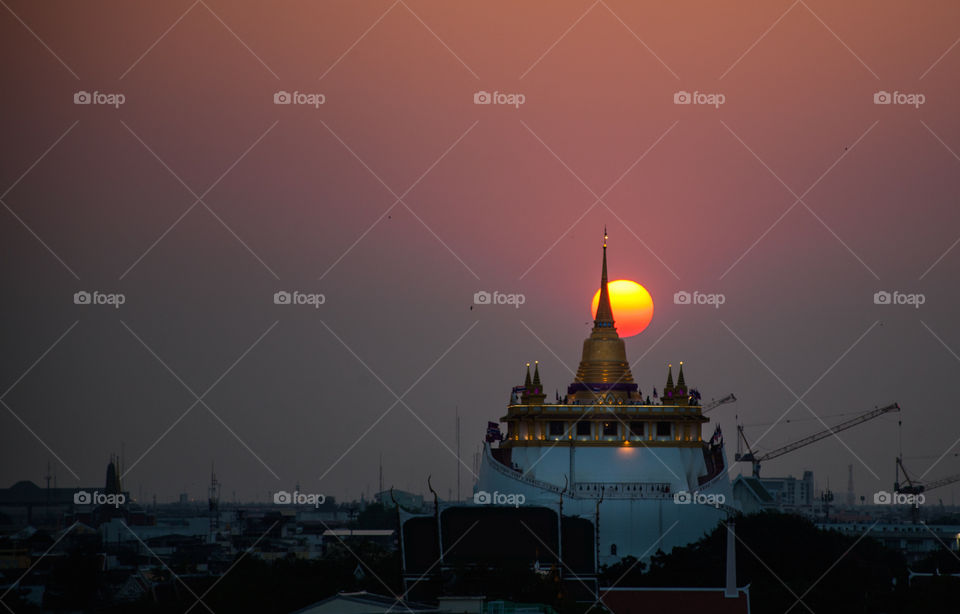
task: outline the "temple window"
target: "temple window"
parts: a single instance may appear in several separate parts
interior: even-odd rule
[[[552,436],[562,436],[564,433],[564,422],[560,421],[550,421],[549,426],[549,434]]]
[[[577,427],[576,431],[578,436],[587,436],[591,435],[591,423],[586,420],[582,420],[577,423]]]
[[[629,428],[631,436],[638,437],[642,438],[645,433],[645,423],[637,421],[629,422]]]
[[[668,421],[661,421],[657,422],[656,433],[658,437],[669,437],[671,434],[671,423]]]
[[[603,422],[603,436],[618,436],[618,422]]]

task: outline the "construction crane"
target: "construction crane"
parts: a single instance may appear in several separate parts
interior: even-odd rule
[[[839,424],[766,453],[760,454],[754,451],[750,446],[744,434],[743,425],[738,425],[738,449],[734,459],[739,462],[753,462],[753,476],[759,478],[761,462],[778,457],[806,446],[839,432],[853,427],[892,411],[901,411],[897,402],[884,407],[875,409],[865,412]],[[744,453],[741,445],[748,451]]]
[[[926,492],[960,481],[960,474],[955,474],[933,481],[924,483],[911,478],[905,468],[902,462],[902,457],[897,457],[896,462],[896,478],[894,486],[895,492],[905,494],[920,494]],[[904,483],[900,483],[900,472],[902,472],[904,477]]]
[[[733,393],[732,393],[718,400],[712,400],[708,403],[703,406],[701,414],[705,414],[719,406],[727,403],[736,402],[737,399]]]

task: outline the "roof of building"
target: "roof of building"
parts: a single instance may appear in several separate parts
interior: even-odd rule
[[[395,535],[395,529],[328,529],[323,532],[323,536],[359,536],[368,537],[381,536],[385,537]]]
[[[371,593],[364,591],[359,592],[341,593],[305,607],[291,614],[382,614],[390,612],[436,613],[440,611],[434,606]]]
[[[737,589],[737,597],[725,597],[725,588],[659,587],[620,587],[601,589],[601,602],[614,614],[645,614],[658,611],[708,612],[712,614],[750,614],[749,585]]]
[[[35,505],[54,504],[60,505],[65,504],[74,504],[74,494],[81,488],[44,488],[28,480],[22,480],[5,489],[0,489],[0,504],[15,505],[31,504]]]

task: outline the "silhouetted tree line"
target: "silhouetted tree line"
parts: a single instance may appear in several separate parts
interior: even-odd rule
[[[960,578],[915,578],[912,586],[908,586],[908,570],[905,558],[901,553],[888,549],[875,539],[819,530],[811,521],[797,516],[777,513],[764,513],[739,517],[736,521],[738,586],[750,585],[752,612],[804,611],[858,613],[930,613],[960,611]],[[626,574],[617,586],[656,586],[721,587],[725,584],[726,527],[721,525],[701,540],[666,554],[660,551],[652,556],[648,567],[640,563],[630,569],[635,560],[630,557],[603,570],[601,585],[610,585]],[[960,568],[956,553],[944,549],[912,567],[913,571],[933,570],[939,562],[941,574]]]

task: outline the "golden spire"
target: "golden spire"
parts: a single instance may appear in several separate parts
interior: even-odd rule
[[[620,398],[628,398],[637,388],[633,381],[626,355],[624,342],[617,333],[614,323],[607,285],[608,280],[607,273],[606,252],[607,234],[605,228],[604,234],[601,282],[599,302],[593,328],[589,337],[584,341],[581,361],[574,382],[567,390],[578,400],[590,403],[595,402],[599,395],[608,393]]]
[[[601,280],[600,287],[600,294],[597,311],[594,322],[594,327],[614,328],[614,321],[610,301],[608,287],[607,265],[606,254],[608,236],[605,227],[604,230],[603,251]]]

